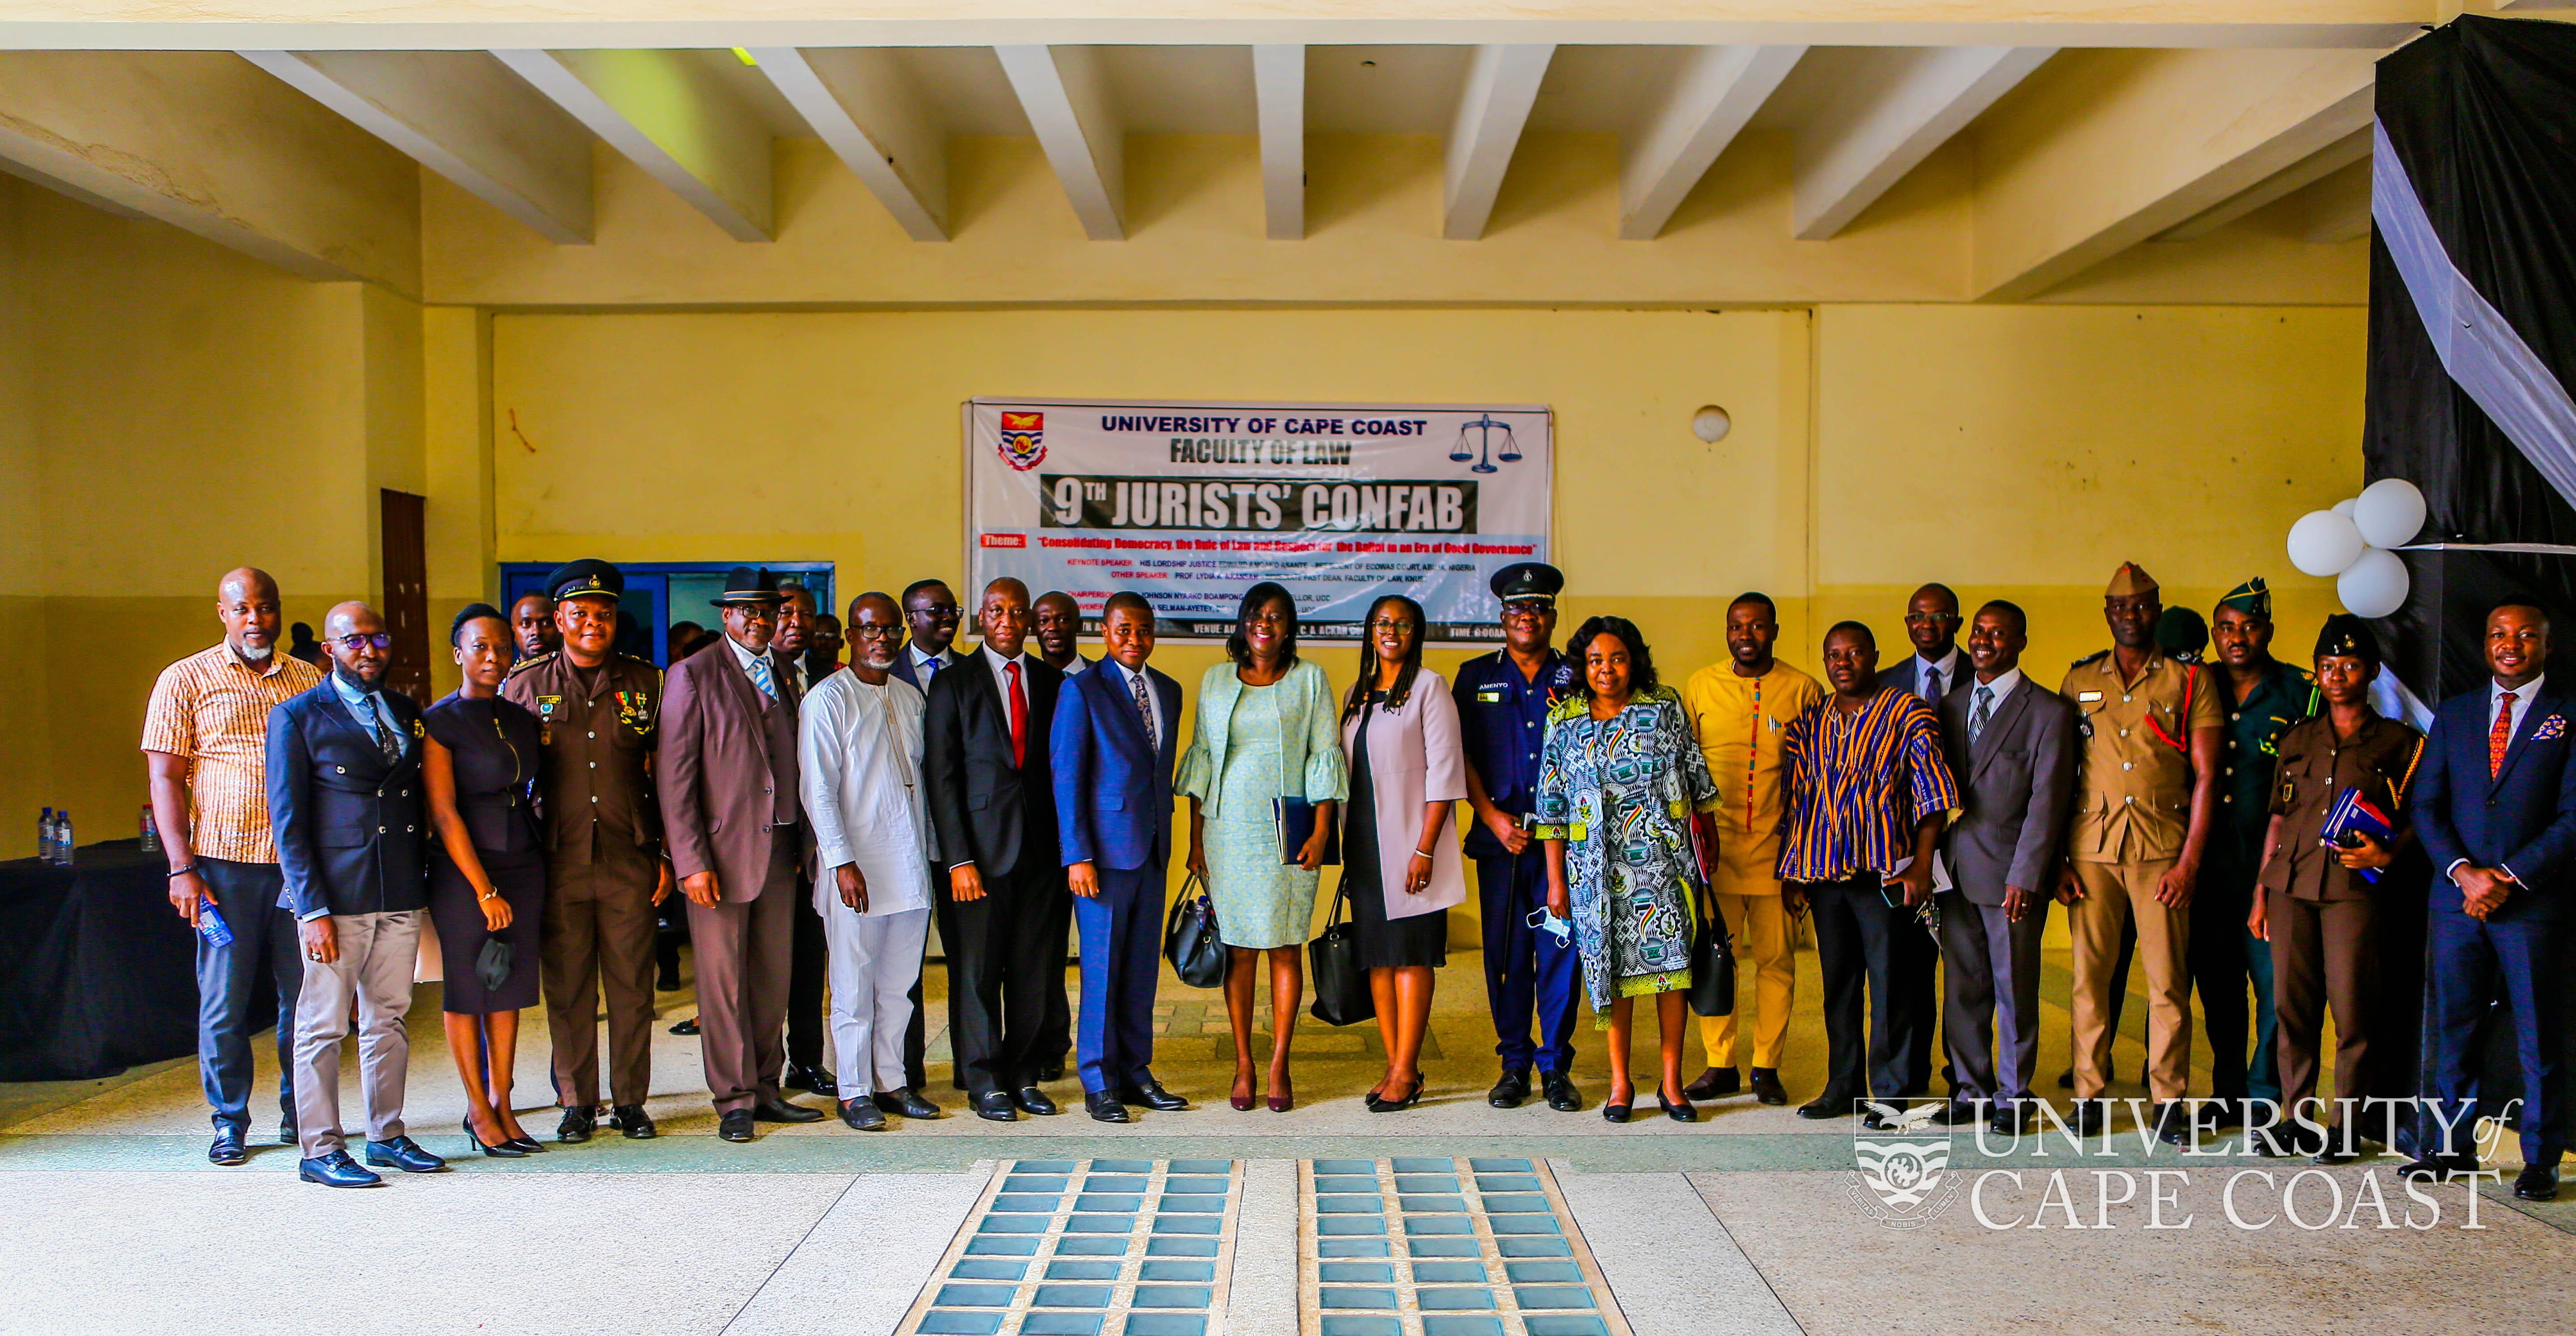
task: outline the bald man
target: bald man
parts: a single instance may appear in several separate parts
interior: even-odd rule
[[[439,1172],[445,1162],[408,1138],[402,1115],[408,1063],[407,1016],[421,930],[426,923],[428,822],[422,763],[425,735],[421,708],[407,694],[385,689],[393,639],[379,613],[361,602],[331,608],[321,630],[333,667],[323,682],[269,712],[266,786],[286,900],[295,917],[305,963],[295,1015],[296,1104],[303,1180],[333,1187],[372,1187],[381,1180],[349,1155],[340,1123],[340,1045],[357,1011],[367,1164],[415,1173]]]
[[[173,663],[161,673],[152,691],[141,742],[146,757],[153,817],[168,862],[170,903],[201,934],[197,947],[200,1075],[216,1132],[208,1159],[227,1166],[245,1163],[250,1085],[253,1077],[251,1005],[259,975],[266,972],[275,983],[281,1144],[296,1141],[291,1064],[294,1010],[302,973],[292,917],[279,907],[282,886],[265,793],[267,716],[272,708],[321,682],[317,668],[277,651],[281,599],[276,583],[265,571],[244,567],[220,577],[215,608],[224,636],[217,645]],[[226,923],[231,940],[219,946],[202,934],[209,907]]]

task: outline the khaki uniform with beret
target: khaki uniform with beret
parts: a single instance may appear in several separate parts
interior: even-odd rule
[[[663,675],[648,661],[614,652],[597,668],[582,668],[561,650],[524,660],[514,668],[501,693],[539,718],[540,792],[548,871],[539,968],[552,1045],[557,1102],[568,1110],[592,1110],[599,1098],[598,1007],[604,994],[609,1030],[609,1088],[614,1106],[642,1106],[649,1090],[656,920],[654,896],[662,874],[662,832],[651,767]],[[620,597],[623,575],[606,562],[585,559],[557,569],[547,583],[555,600]]]
[[[2067,914],[2074,945],[2073,1025],[2075,1094],[2082,1099],[2100,1098],[2108,1084],[2111,982],[2121,956],[2123,925],[2135,921],[2138,951],[2147,971],[2150,1010],[2149,1083],[2155,1102],[2180,1100],[2187,1084],[2190,1028],[2188,961],[2189,911],[2166,906],[2155,898],[2160,880],[2181,858],[2188,827],[2194,779],[2188,748],[2194,731],[2221,727],[2220,688],[2207,669],[2178,663],[2154,650],[2134,677],[2122,675],[2115,652],[2106,650],[2075,663],[2060,690],[2076,711],[2081,745],[2066,851],[2085,895]],[[2135,596],[2158,588],[2152,577],[2133,564],[2123,565],[2105,592],[2108,597]]]
[[[2347,868],[2322,837],[2331,810],[2348,789],[2403,829],[2406,794],[2423,749],[2423,735],[2406,723],[2380,716],[2366,707],[2360,727],[2347,738],[2325,714],[2295,724],[2282,736],[2269,810],[2278,827],[2260,876],[2273,955],[2278,1058],[2283,1106],[2291,1111],[2315,1092],[2322,1018],[2331,1006],[2337,1034],[2336,1093],[2356,1099],[2372,1091],[2370,1052],[2373,1001],[2381,995],[2377,966],[2378,907],[2374,885],[2362,872]],[[2326,624],[2316,653],[2380,661],[2375,636],[2361,619],[2340,613]]]

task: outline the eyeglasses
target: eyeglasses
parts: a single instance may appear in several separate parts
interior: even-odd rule
[[[908,610],[908,616],[920,616],[925,615],[942,619],[955,619],[961,614],[960,606],[953,604],[933,604]]]
[[[1922,612],[1907,612],[1903,621],[1910,625],[1934,622],[1944,622],[1956,623],[1960,621],[1960,614],[1952,613]]]
[[[335,638],[335,642],[352,651],[365,647],[372,647],[379,650],[389,649],[393,641],[392,634],[380,632],[371,634],[359,634],[355,633]]]
[[[890,625],[861,624],[849,628],[849,635],[859,638],[878,638],[891,639],[899,637],[902,633],[903,627]]]
[[[1533,602],[1519,602],[1503,604],[1502,615],[1505,620],[1542,620],[1553,610],[1551,605]]]
[[[1381,618],[1367,623],[1372,630],[1392,630],[1409,632],[1415,629],[1416,623],[1410,620]]]

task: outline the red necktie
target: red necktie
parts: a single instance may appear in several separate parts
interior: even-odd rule
[[[1020,680],[1020,664],[1015,660],[1004,665],[1009,683],[1010,728],[1016,766],[1025,765],[1026,703]]]
[[[2499,775],[2511,738],[2512,711],[2518,693],[2509,691],[2501,694],[2498,713],[2491,727],[2488,743],[2491,779]]]

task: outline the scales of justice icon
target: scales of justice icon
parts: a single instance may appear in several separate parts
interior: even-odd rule
[[[1487,415],[1481,415],[1476,419],[1463,423],[1448,458],[1454,462],[1477,461],[1470,471],[1478,473],[1493,473],[1498,471],[1495,459],[1506,463],[1519,461],[1523,457],[1516,444],[1511,425]],[[1493,451],[1495,434],[1500,433],[1500,452]],[[1470,433],[1476,433],[1476,448],[1470,449]]]

